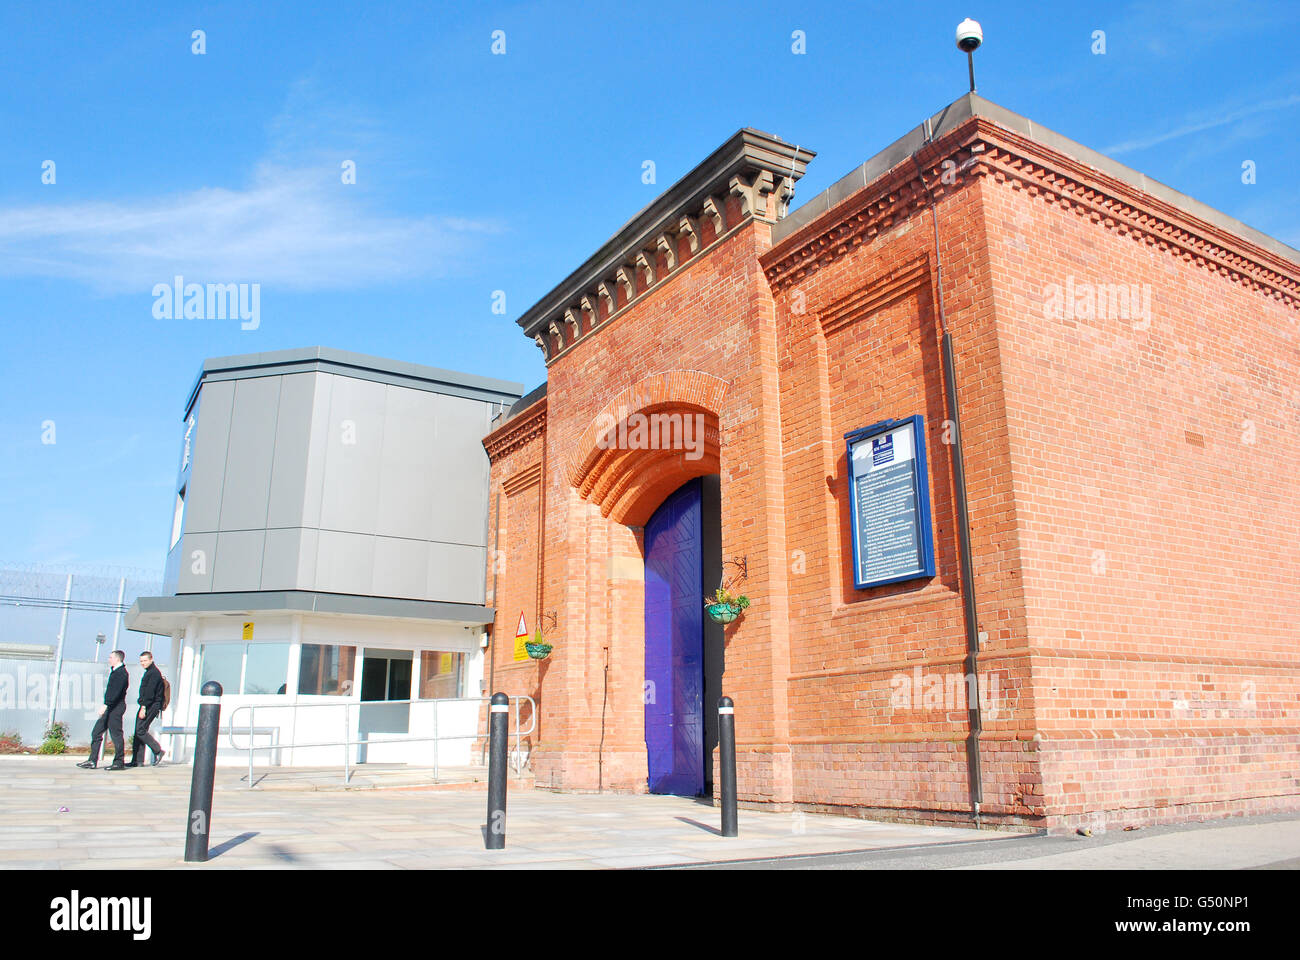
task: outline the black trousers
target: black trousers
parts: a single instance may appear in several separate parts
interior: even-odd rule
[[[124,742],[123,721],[126,705],[124,701],[107,710],[98,717],[92,731],[92,739],[89,758],[91,762],[98,762],[102,740],[106,731],[113,744],[115,753],[114,762],[124,762],[125,747]]]
[[[156,708],[148,708],[144,717],[139,717],[139,706],[136,710],[136,722],[132,742],[132,764],[137,766],[142,765],[143,759],[142,750],[145,745],[157,756],[161,755],[163,750],[159,742],[150,735],[149,728],[159,713]]]

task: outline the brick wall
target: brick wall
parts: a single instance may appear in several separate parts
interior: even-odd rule
[[[849,240],[842,254],[797,278],[775,283],[780,316],[783,437],[787,469],[786,502],[790,518],[792,671],[790,685],[797,800],[824,808],[863,808],[878,816],[926,820],[965,820],[970,812],[967,759],[967,688],[963,682],[966,645],[957,545],[950,418],[945,400],[932,213],[912,202]],[[1017,572],[1019,562],[997,339],[985,249],[981,184],[943,196],[937,204],[946,318],[956,346],[980,630],[988,636],[981,652],[983,813],[993,820],[1035,824],[1044,812],[1035,748],[1024,603]],[[853,587],[845,432],[881,421],[915,415],[925,418],[937,576],[859,591]],[[842,206],[867,208],[880,189],[868,187]],[[815,237],[846,209],[800,233]],[[781,250],[800,245],[797,234]],[[779,264],[780,250],[764,263]]]
[[[1233,810],[1264,811],[1295,803],[1300,790],[1295,737],[1300,733],[1300,567],[1294,532],[1300,527],[1299,352],[1296,301],[1202,260],[1190,231],[1268,262],[1266,254],[1209,226],[1173,216],[1142,231],[1107,222],[1074,198],[1088,190],[1138,206],[1141,195],[1094,172],[1076,171],[1073,183],[1046,192],[1018,177],[983,181],[1028,622],[1033,648],[1034,696],[1049,814],[1055,822],[1138,823]],[[1166,241],[1170,226],[1189,229],[1179,244]]]
[[[1123,185],[976,117],[772,247],[769,223],[747,219],[718,238],[706,225],[699,252],[661,282],[563,349],[552,339],[543,431],[521,414],[488,437],[494,499],[500,489],[504,566],[497,571],[496,688],[538,696],[542,722],[532,763],[539,787],[644,791],[642,525],[664,496],[691,476],[717,471],[721,481],[723,557],[745,557],[750,611],[726,630],[724,691],[736,700],[740,798],[745,802],[927,821],[969,822],[965,637],[939,304],[954,342],[970,510],[984,730],[980,742],[984,822],[1054,826],[1135,822],[1295,806],[1300,573],[1292,540],[1300,518],[1296,314],[1296,266],[1173,212]],[[925,417],[937,576],[859,592],[852,585],[844,432],[917,412]],[[702,415],[717,438],[706,459],[595,451],[592,424],[610,410],[674,410]],[[1151,319],[1047,316],[1050,283],[1151,288]],[[519,610],[556,612],[556,653],[547,663],[512,665],[509,651]],[[1178,231],[1153,240],[1152,210]],[[942,160],[956,158],[962,176],[944,180]],[[1241,273],[1217,265],[1226,248]],[[733,196],[727,223],[741,221]]]

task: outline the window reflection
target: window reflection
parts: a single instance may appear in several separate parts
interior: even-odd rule
[[[422,651],[420,661],[420,673],[419,696],[424,699],[434,699],[455,698],[460,696],[461,679],[465,654],[460,652]]]
[[[221,684],[223,695],[239,694],[242,673],[244,644],[203,644],[200,649],[201,664],[200,675],[200,687],[211,680]]]
[[[349,696],[352,692],[356,651],[356,646],[340,646],[303,643],[301,649],[298,693],[304,695],[326,695]]]
[[[286,643],[255,643],[248,645],[245,665],[243,693],[249,695],[282,694],[286,693],[287,670],[290,644]]]

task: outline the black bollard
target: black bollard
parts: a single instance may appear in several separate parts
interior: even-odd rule
[[[730,697],[722,696],[719,700],[718,708],[719,718],[719,766],[721,805],[721,836],[726,837],[738,837],[738,829],[735,740],[734,719],[734,703]]]
[[[219,682],[209,681],[201,688],[200,703],[187,826],[184,860],[188,862],[207,862],[210,825],[222,688]]]
[[[485,840],[487,850],[505,849],[507,782],[507,762],[509,697],[503,693],[496,693],[491,697],[489,720],[489,752],[487,822]]]

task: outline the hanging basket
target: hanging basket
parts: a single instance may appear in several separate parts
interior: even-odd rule
[[[706,605],[706,612],[713,622],[721,624],[728,624],[734,621],[743,610],[739,605],[728,603],[712,603]]]
[[[527,654],[531,659],[538,660],[545,660],[551,653],[553,648],[553,644],[542,642],[541,643],[528,641],[525,644]]]

